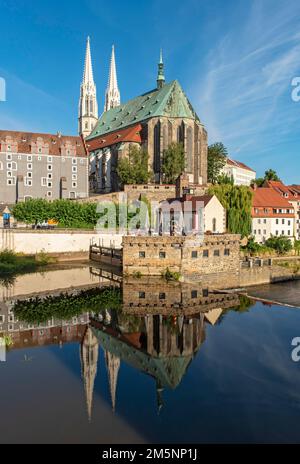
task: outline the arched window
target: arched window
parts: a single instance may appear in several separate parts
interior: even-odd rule
[[[159,173],[160,171],[160,124],[159,122],[155,125],[154,130],[154,171],[155,173]]]
[[[91,98],[90,105],[90,113],[93,114],[93,101]]]
[[[186,148],[187,154],[187,171],[191,173],[193,172],[193,131],[191,127],[188,127],[187,132],[187,144]]]
[[[85,130],[88,130],[88,122],[86,122],[85,125]]]
[[[216,218],[213,218],[212,223],[212,227],[214,234],[217,230],[217,222]]]
[[[86,96],[85,107],[85,114],[88,115],[89,113],[89,100],[88,96]]]

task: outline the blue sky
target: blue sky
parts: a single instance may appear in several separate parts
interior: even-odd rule
[[[79,90],[83,69],[86,36],[90,34],[95,78],[97,85],[99,108],[103,109],[105,88],[107,83],[111,45],[115,43],[118,77],[122,102],[155,87],[159,47],[163,46],[167,80],[178,79],[207,129],[210,143],[221,141],[226,145],[231,156],[250,165],[261,175],[268,168],[275,168],[285,182],[300,184],[300,102],[294,102],[291,97],[293,77],[300,76],[300,2],[296,0],[109,0],[80,0],[73,2],[62,0],[0,0],[1,34],[0,57],[0,77],[6,78],[7,102],[0,102],[0,128],[5,129],[50,132],[76,133]]]

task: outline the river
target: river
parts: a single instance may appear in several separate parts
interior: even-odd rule
[[[300,364],[291,360],[292,340],[300,335],[300,309],[244,300],[240,302],[209,294],[201,289],[158,283],[160,303],[156,304],[156,293],[151,287],[153,306],[147,304],[147,285],[135,283],[121,293],[118,284],[110,288],[111,283],[90,268],[82,266],[74,269],[65,269],[23,276],[1,287],[0,330],[12,344],[1,352],[0,373],[0,443],[288,443],[300,442]],[[300,306],[300,281],[253,288],[251,294]],[[72,284],[75,296],[71,299],[63,294]],[[51,299],[43,300],[46,293],[51,293]],[[135,305],[135,293],[139,299]]]

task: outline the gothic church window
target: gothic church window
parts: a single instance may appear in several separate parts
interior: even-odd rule
[[[160,170],[160,123],[158,122],[155,127],[154,130],[154,170],[155,172],[159,172]]]
[[[193,132],[191,127],[190,126],[187,130],[187,144],[186,148],[187,154],[187,168],[188,172],[193,172]]]

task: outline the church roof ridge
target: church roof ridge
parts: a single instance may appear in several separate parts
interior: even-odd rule
[[[161,89],[153,89],[130,100],[102,114],[93,131],[86,140],[89,140],[102,135],[110,133],[152,118],[161,116],[178,117],[194,119],[199,119],[183,90],[180,84],[176,79],[165,84]]]

